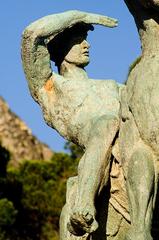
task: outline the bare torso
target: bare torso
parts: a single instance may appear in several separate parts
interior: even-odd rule
[[[98,117],[98,118],[104,115],[111,115],[115,117],[119,117],[119,85],[113,80],[95,80],[86,78],[81,80],[82,79],[68,79],[56,74],[55,73],[54,78],[51,79],[52,83],[49,84],[53,86],[51,89],[44,87],[41,90],[41,105],[44,113],[44,117],[47,123],[52,127],[58,130],[61,135],[68,138],[72,141],[77,142],[81,145],[84,145],[87,140],[87,134],[90,130],[93,121]]]

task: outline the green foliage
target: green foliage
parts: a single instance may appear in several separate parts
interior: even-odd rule
[[[1,228],[8,226],[6,227],[13,225],[16,219],[17,211],[14,207],[13,203],[7,199],[5,198],[1,199],[0,200],[0,229],[3,229]]]
[[[135,67],[140,61],[142,56],[138,56],[134,61],[133,63],[132,61],[132,63],[129,67],[127,76],[127,80],[129,76],[132,71]],[[127,82],[126,80],[125,84]]]
[[[8,164],[10,158],[10,154],[8,150],[7,152],[7,149],[6,149],[0,145],[0,169],[1,169],[0,173],[0,177],[4,177],[6,174],[6,170],[7,162]]]
[[[66,142],[64,148],[67,150],[69,150],[71,158],[79,160],[82,156],[83,154],[83,150],[78,146],[71,142]]]
[[[66,180],[71,176],[76,175],[79,158],[82,154],[79,149],[72,144],[66,144],[70,151],[70,154],[60,153],[55,153],[50,161],[39,161],[31,160],[22,163],[18,169],[11,167],[7,169],[7,165],[9,158],[9,154],[6,149],[0,147],[0,160],[3,167],[0,168],[0,240],[9,240],[13,239],[20,240],[58,240],[59,238],[58,232],[59,224],[59,218],[61,210],[65,202]]]

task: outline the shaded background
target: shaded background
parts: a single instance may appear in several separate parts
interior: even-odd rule
[[[26,0],[28,1],[20,0],[2,0],[1,5],[0,23],[1,23],[0,32],[0,56],[0,95],[6,100],[13,111],[21,117],[32,130],[33,134],[37,136],[41,140],[49,145],[54,151],[63,151],[64,139],[58,135],[55,131],[50,128],[45,124],[39,107],[32,99],[29,93],[21,63],[20,49],[22,32],[28,24],[37,19],[46,15],[75,9],[85,11],[97,13],[116,18],[119,20],[119,27],[112,29],[105,28],[100,26],[96,26],[94,32],[89,32],[88,41],[91,45],[90,52],[90,57],[91,61],[89,65],[86,69],[88,74],[91,78],[110,79],[114,79],[119,82],[124,82],[126,79],[129,66],[140,54],[140,45],[135,25],[133,19],[127,9],[123,0],[112,0],[108,1],[104,0],[51,0]]]

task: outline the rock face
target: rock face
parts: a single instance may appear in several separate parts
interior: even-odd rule
[[[11,159],[10,163],[15,166],[18,166],[19,162],[23,160],[32,160],[36,159],[41,160],[47,160],[51,158],[53,154],[53,153],[49,148],[48,146],[40,142],[36,137],[32,135],[31,131],[24,122],[9,109],[9,107],[2,97],[0,97],[0,144],[8,150],[11,154]]]

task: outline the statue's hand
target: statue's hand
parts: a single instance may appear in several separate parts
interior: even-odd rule
[[[70,10],[72,11],[68,11],[64,13],[69,16],[70,15],[71,17],[71,15],[73,16],[72,20],[72,24],[73,24],[77,23],[82,22],[89,24],[97,24],[102,25],[106,27],[115,27],[119,24],[118,23],[117,19],[112,18],[107,16],[102,15],[93,13],[84,12],[76,10]]]
[[[95,24],[104,25],[102,26],[109,27],[115,27],[119,24],[118,23],[117,19],[112,18],[105,16],[96,14],[88,13],[87,14],[84,20],[85,20],[86,23]]]

